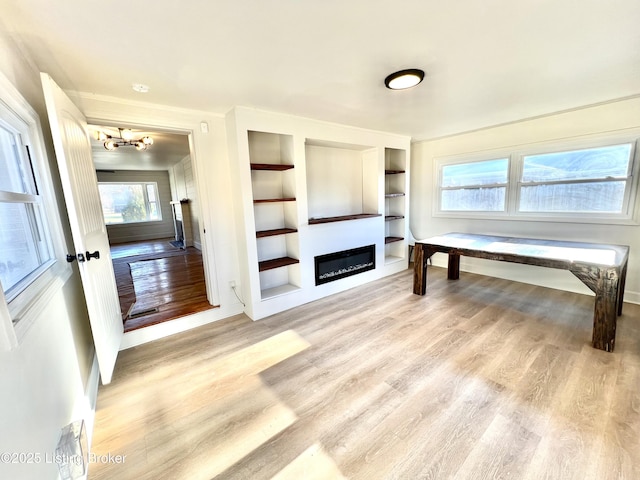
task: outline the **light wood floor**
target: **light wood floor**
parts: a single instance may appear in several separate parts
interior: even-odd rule
[[[640,479],[640,306],[627,303],[619,321],[615,353],[607,353],[590,347],[593,298],[466,273],[457,281],[446,281],[446,270],[430,267],[427,297],[413,296],[411,270],[253,323],[242,315],[120,353],[112,385],[100,388],[92,453],[126,456],[123,464],[91,464],[89,479],[296,479],[529,479],[606,479],[629,480]]]

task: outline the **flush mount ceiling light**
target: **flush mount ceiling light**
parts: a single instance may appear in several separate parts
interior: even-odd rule
[[[135,83],[133,84],[132,85],[132,89],[137,92],[142,93],[148,93],[150,89],[147,85],[139,83]]]
[[[130,129],[118,128],[118,136],[113,136],[99,130],[95,132],[95,138],[100,141],[104,142],[103,145],[106,150],[112,151],[121,146],[132,146],[136,148],[136,150],[141,151],[146,150],[149,146],[153,144],[153,138],[149,136],[144,136],[135,140],[135,134]]]
[[[410,88],[416,86],[423,80],[425,73],[423,70],[417,69],[406,69],[391,74],[385,78],[384,82],[386,87],[393,90],[400,90]]]

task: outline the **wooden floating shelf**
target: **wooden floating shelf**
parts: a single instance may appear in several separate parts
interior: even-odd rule
[[[281,257],[283,258],[278,258],[259,262],[259,272],[270,270],[282,267],[299,263],[300,260],[289,257]]]
[[[251,170],[274,171],[281,171],[288,170],[294,168],[294,165],[282,164],[276,164],[254,163],[250,163]]]
[[[297,229],[289,228],[281,228],[277,229],[267,230],[261,231],[257,231],[256,233],[256,237],[258,238],[262,238],[266,237],[286,234],[293,233],[297,232]]]
[[[296,199],[292,197],[289,197],[285,198],[265,199],[254,199],[254,204],[259,203],[271,203],[280,202],[295,201]]]
[[[357,214],[341,216],[330,217],[312,218],[309,219],[309,224],[311,225],[328,223],[352,220],[383,216],[380,214],[364,214]]]
[[[402,241],[405,239],[402,237],[385,237],[385,244],[388,244],[400,241]]]
[[[405,170],[385,170],[385,174],[398,174],[405,173]]]
[[[405,193],[398,192],[400,193],[389,193],[385,194],[385,197],[388,198],[401,197],[405,196]]]
[[[399,219],[403,219],[406,218],[402,215],[389,215],[385,216],[385,221],[390,221]]]

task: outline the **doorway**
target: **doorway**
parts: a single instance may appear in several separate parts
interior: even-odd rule
[[[88,125],[92,136],[92,151],[108,236],[125,332],[142,328],[214,308],[207,299],[207,290],[200,237],[200,210],[191,161],[189,138],[187,134],[147,130],[143,128],[114,127],[103,125]],[[141,150],[135,147],[136,142],[121,141],[124,131],[126,136],[134,139],[151,138],[153,143]],[[121,146],[110,150],[105,147],[105,136],[116,140]]]

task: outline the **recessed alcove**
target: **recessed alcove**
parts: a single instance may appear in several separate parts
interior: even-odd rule
[[[378,150],[370,146],[357,145],[306,139],[305,146],[307,201],[309,224],[313,224],[357,219],[380,215],[378,203]]]

